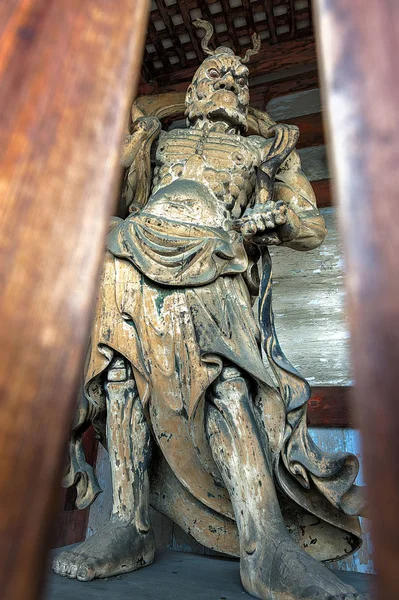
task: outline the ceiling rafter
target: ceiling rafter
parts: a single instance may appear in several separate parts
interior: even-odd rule
[[[147,83],[170,81],[171,75],[181,80],[189,73],[193,73],[203,58],[200,42],[203,33],[192,26],[192,20],[200,17],[210,21],[214,25],[215,33],[213,43],[218,46],[227,45],[234,48],[235,52],[241,55],[252,45],[251,38],[252,33],[258,33],[262,41],[262,52],[271,51],[268,47],[272,44],[274,53],[288,41],[299,42],[312,34],[312,20],[310,0],[152,0],[146,46],[144,77]],[[256,57],[252,64],[260,61]]]

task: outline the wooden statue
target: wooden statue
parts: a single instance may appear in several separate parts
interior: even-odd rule
[[[363,512],[363,499],[355,482],[359,463],[353,454],[325,454],[314,443],[307,432],[306,411],[310,387],[285,357],[275,334],[271,304],[271,268],[268,245],[285,245],[288,251],[316,249],[327,233],[311,186],[302,172],[295,146],[299,133],[296,127],[274,124],[266,114],[249,108],[247,61],[260,45],[255,34],[254,47],[243,59],[224,46],[212,51],[207,47],[213,28],[200,20],[196,25],[207,29],[202,45],[208,56],[197,71],[185,97],[186,129],[161,130],[161,119],[182,111],[182,97],[172,94],[137,100],[133,108],[131,132],[125,139],[122,161],[127,170],[123,198],[128,216],[112,220],[94,322],[82,396],[70,443],[70,464],[65,485],[77,484],[77,507],[86,508],[101,491],[91,468],[86,463],[81,444],[82,433],[92,424],[110,455],[114,504],[109,525],[72,551],[61,553],[53,563],[58,574],[84,581],[128,572],[153,563],[155,549],[149,514],[150,503],[205,546],[240,558],[242,583],[247,592],[264,600],[355,598],[355,594],[319,562],[344,557],[358,548],[361,533],[357,516]],[[257,318],[253,309],[254,301],[259,298]]]

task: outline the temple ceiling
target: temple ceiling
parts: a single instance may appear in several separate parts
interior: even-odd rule
[[[142,81],[148,83],[159,81],[161,85],[175,75],[180,74],[179,79],[188,78],[202,60],[201,40],[205,31],[195,29],[191,22],[197,18],[203,18],[213,23],[215,32],[211,45],[218,46],[222,45],[231,47],[238,54],[243,54],[251,45],[251,36],[254,31],[260,35],[262,42],[262,49],[257,62],[284,44],[312,36],[313,30],[310,0],[152,0],[143,64]]]

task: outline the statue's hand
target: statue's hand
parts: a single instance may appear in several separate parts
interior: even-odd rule
[[[255,207],[247,210],[242,218],[235,221],[233,225],[234,229],[240,231],[245,238],[250,240],[259,245],[276,245],[293,240],[298,234],[300,227],[300,220],[297,214],[282,201],[255,205]]]

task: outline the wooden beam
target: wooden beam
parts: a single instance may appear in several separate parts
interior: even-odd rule
[[[65,546],[85,540],[89,516],[90,509],[79,510],[75,508],[76,494],[76,487],[74,486],[67,489],[63,489],[61,494],[62,500],[60,509],[56,518],[56,530],[52,547],[56,548]],[[91,427],[83,436],[82,442],[87,462],[92,466],[95,466],[97,456],[98,442],[96,438],[94,429]]]
[[[252,10],[251,4],[250,0],[242,0],[242,4],[244,8],[245,12],[245,17],[248,23],[249,27],[249,29],[251,33],[256,32],[257,29],[256,24],[254,18],[254,10]],[[207,4],[208,3],[203,0],[201,1],[205,4]],[[211,20],[211,18],[207,20]]]
[[[312,396],[308,404],[308,426],[313,427],[329,428],[334,427],[345,428],[356,427],[352,402],[351,398],[353,388],[348,386],[323,386],[312,388]]]
[[[192,19],[186,4],[186,2],[180,2],[179,7],[189,36],[192,43],[194,38],[200,52],[196,52],[197,56],[198,62],[202,62],[204,55],[203,50],[198,45],[198,39],[193,31],[197,30],[192,26]],[[216,30],[216,23],[215,18],[210,11],[210,6],[207,0],[198,0],[198,6],[200,9],[202,14],[202,18],[212,23],[213,23],[214,29],[212,37],[211,47],[215,48],[222,45],[220,41],[218,32]],[[244,0],[244,2],[249,2],[249,0]]]
[[[262,85],[265,92],[265,103],[262,109],[264,109],[267,103],[274,98],[302,91],[318,88],[319,86],[319,78],[317,69],[296,75],[279,79],[259,85]],[[254,88],[251,88],[251,98],[254,91]]]
[[[60,510],[57,515],[54,541],[51,545],[52,548],[58,548],[84,541],[86,537],[90,511],[89,509],[79,510],[78,508],[73,510]]]
[[[253,57],[250,64],[251,77],[281,71],[300,65],[312,64],[316,62],[316,52],[314,39],[313,35],[305,37],[278,43],[272,46],[269,44],[264,43],[259,54]],[[173,85],[191,81],[192,78],[198,66],[198,65],[182,69],[172,74],[170,73],[156,77],[155,81],[161,91],[169,87],[173,78]]]
[[[153,21],[149,19],[148,26],[148,31],[151,35],[151,43],[155,46],[159,59],[162,62],[163,68],[167,73],[170,69],[170,63],[167,57],[166,52],[160,40],[156,29]],[[151,66],[147,64],[148,70],[152,71]]]
[[[266,18],[268,27],[268,31],[269,31],[272,43],[275,44],[277,43],[276,27],[275,25],[272,4],[271,0],[264,0],[263,4],[266,15]]]
[[[223,11],[227,24],[229,35],[231,39],[230,40],[232,43],[234,51],[237,53],[241,50],[239,43],[233,16],[230,5],[228,0],[220,0]]]
[[[312,181],[311,184],[316,196],[318,207],[321,208],[328,207],[333,205],[332,198],[331,183],[331,179],[325,179],[321,180]]]
[[[39,596],[58,496],[63,459],[89,327],[97,280],[103,258],[104,239],[120,176],[119,151],[125,121],[138,78],[147,18],[147,3],[136,0],[121,0],[116,11],[112,3],[101,0],[14,0],[4,4],[0,12],[0,29],[3,33],[0,46],[0,183],[3,206],[1,213],[0,377],[1,399],[0,440],[0,585],[2,600],[36,600]]]
[[[346,265],[350,323],[352,331],[352,357],[357,385],[355,397],[364,455],[365,478],[368,483],[369,512],[371,517],[375,565],[378,576],[377,600],[399,599],[399,516],[399,416],[398,389],[399,339],[399,278],[398,274],[399,232],[397,219],[399,200],[399,126],[397,115],[399,100],[399,80],[397,66],[399,50],[399,3],[395,0],[368,0],[365,15],[365,4],[359,0],[317,0],[317,22],[321,64],[325,80],[325,97],[327,101],[337,198],[340,208]]]
[[[300,148],[298,152],[302,165],[302,169],[311,183],[314,181],[322,180],[330,178],[330,174],[327,156],[327,150],[326,146],[322,145],[321,146],[317,146],[305,148]]]
[[[176,33],[171,17],[169,15],[163,0],[154,0],[159,11],[163,22],[165,25],[171,40],[173,43],[173,49],[178,55],[180,60],[180,64],[185,67],[187,63],[186,55],[179,37]]]
[[[288,13],[289,11],[290,29],[290,34],[292,38],[294,38],[296,34],[297,28],[295,9],[295,0],[289,0],[289,8]]]
[[[296,125],[300,131],[300,136],[296,147],[299,149],[317,146],[325,144],[322,113],[315,113],[313,114],[305,115],[286,120],[283,121],[287,124]]]

